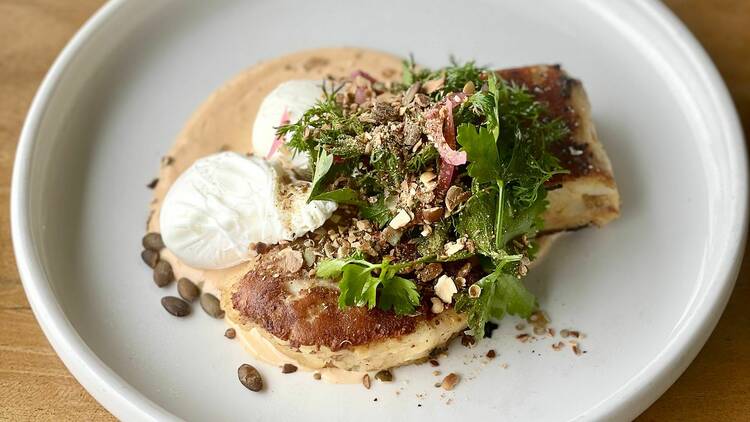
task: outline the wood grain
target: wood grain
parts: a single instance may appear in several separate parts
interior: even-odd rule
[[[100,0],[0,0],[0,133],[0,298],[0,421],[45,420],[110,420],[114,419],[72,377],[52,350],[36,322],[20,284],[11,246],[8,210],[9,190],[13,158],[22,122],[38,84],[56,56],[72,35],[104,1]],[[673,387],[638,419],[642,421],[733,421],[748,420],[750,411],[750,317],[745,305],[750,301],[750,261],[746,259],[729,305],[711,338],[697,358]],[[717,64],[730,89],[742,117],[746,134],[750,132],[750,2],[746,0],[667,0],[666,2],[697,36]]]

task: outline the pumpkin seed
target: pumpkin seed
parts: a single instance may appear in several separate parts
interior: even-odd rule
[[[161,235],[158,233],[153,232],[145,235],[142,240],[142,244],[145,249],[154,251],[158,252],[165,247]]]
[[[154,281],[158,287],[164,287],[171,283],[174,279],[173,271],[171,266],[167,261],[159,260],[154,267],[153,278]]]
[[[151,268],[155,268],[155,267],[159,260],[159,253],[151,250],[145,249],[144,249],[141,254],[142,260]]]
[[[390,382],[393,380],[393,376],[391,372],[388,370],[380,370],[382,371],[378,371],[375,375],[375,379],[376,379],[382,382]]]
[[[189,304],[181,299],[173,296],[166,296],[161,299],[161,303],[164,308],[171,314],[177,317],[183,317],[188,315],[192,312]]]
[[[263,387],[263,381],[261,376],[257,369],[252,366],[248,364],[242,364],[238,369],[238,377],[241,383],[247,388],[252,391],[256,392],[260,391]]]
[[[225,312],[221,309],[219,300],[213,295],[209,293],[205,293],[200,296],[200,302],[201,306],[206,313],[211,316],[215,318],[223,318]]]
[[[366,389],[370,389],[371,387],[371,379],[369,375],[370,374],[365,374],[362,379],[362,383],[363,385]]]
[[[192,281],[188,279],[183,277],[178,280],[177,287],[178,292],[181,297],[188,302],[192,302],[200,296],[200,290]]]

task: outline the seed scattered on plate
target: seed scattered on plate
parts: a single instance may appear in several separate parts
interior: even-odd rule
[[[228,328],[225,332],[225,337],[229,339],[234,339],[236,336],[236,332],[234,328]]]
[[[159,260],[159,253],[148,249],[144,249],[141,254],[142,261],[151,268],[155,268],[155,267]]]
[[[432,359],[429,361],[432,366],[435,367],[439,366],[440,365],[438,361],[434,359]]]
[[[316,380],[321,380],[322,377],[320,373],[319,372],[315,372],[313,375],[313,378]]]
[[[252,391],[256,392],[260,391],[263,387],[263,381],[261,376],[257,369],[252,366],[248,364],[242,364],[238,369],[238,377],[241,383],[247,388]]]
[[[159,260],[154,267],[153,278],[154,281],[158,287],[164,287],[171,283],[174,279],[173,271],[171,266],[167,261]]]
[[[153,232],[145,235],[142,240],[142,244],[145,249],[151,250],[157,252],[161,251],[165,246],[162,239],[161,234]]]
[[[166,296],[161,299],[161,303],[164,308],[168,312],[172,315],[178,317],[183,317],[189,315],[191,312],[191,308],[189,304],[181,299],[173,296]]]
[[[441,383],[441,387],[445,390],[449,391],[454,389],[457,384],[459,383],[460,379],[458,375],[454,373],[450,373],[445,377]]]
[[[365,374],[362,379],[362,383],[363,385],[366,389],[370,389],[371,387],[371,379],[369,375],[370,374]]]
[[[201,306],[206,313],[211,316],[215,318],[222,318],[224,315],[224,311],[221,309],[219,300],[213,295],[209,293],[205,293],[200,296],[200,302]]]
[[[461,340],[461,344],[465,347],[469,348],[475,345],[476,341],[476,340],[473,336],[465,334],[462,334]]]
[[[491,349],[487,352],[486,357],[490,359],[494,359],[496,357],[496,353],[494,349]]]
[[[287,374],[296,372],[298,368],[295,365],[287,363],[288,364],[284,364],[282,368],[282,372],[283,374]]]
[[[192,281],[188,279],[183,277],[178,280],[177,287],[178,292],[181,297],[188,302],[192,302],[200,296],[200,290]]]
[[[376,379],[382,382],[390,382],[393,380],[393,376],[391,372],[388,370],[380,370],[382,371],[378,371],[375,375],[375,379]]]

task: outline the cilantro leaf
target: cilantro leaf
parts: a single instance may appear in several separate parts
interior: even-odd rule
[[[325,260],[318,263],[316,271],[316,276],[324,278],[336,278],[340,276],[343,270],[343,267],[350,263],[352,261],[348,259],[332,259],[330,260]]]
[[[379,308],[383,310],[393,309],[396,313],[401,315],[413,313],[415,307],[419,305],[420,301],[420,296],[417,290],[416,284],[412,281],[398,276],[395,276],[384,281],[378,305]]]
[[[320,277],[330,278],[334,279],[340,277],[339,284],[340,293],[338,303],[340,308],[345,308],[349,306],[367,306],[370,310],[376,306],[386,311],[391,309],[399,315],[412,314],[421,301],[416,284],[412,281],[395,275],[399,270],[414,263],[390,264],[387,259],[379,264],[374,264],[362,259],[353,257],[345,259],[336,259],[323,261],[318,264],[316,274]],[[376,277],[372,274],[376,271],[380,271]]]
[[[479,298],[472,299],[463,294],[456,302],[456,309],[460,312],[467,312],[469,325],[475,337],[482,338],[485,324],[491,319],[500,319],[507,314],[516,315],[527,319],[537,306],[535,297],[526,289],[518,278],[501,270],[497,270],[483,278],[477,283],[482,289]]]
[[[367,285],[372,283],[371,268],[353,264],[346,264],[342,270],[342,276],[339,285],[340,294],[339,299],[339,307],[344,308],[348,306],[364,306],[367,302],[365,295],[365,289]]]
[[[457,141],[467,153],[468,167],[468,174],[475,180],[480,183],[493,182],[501,177],[501,171],[502,167],[499,159],[496,141],[496,137],[485,127],[479,127],[468,124],[460,124],[457,129]]]

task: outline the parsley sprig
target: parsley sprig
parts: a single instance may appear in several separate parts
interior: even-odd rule
[[[332,279],[340,279],[339,284],[340,293],[339,300],[339,307],[344,308],[350,306],[367,306],[370,310],[377,305],[380,310],[392,310],[399,315],[406,315],[414,313],[415,308],[420,302],[420,297],[416,285],[413,281],[396,275],[400,270],[425,260],[401,263],[391,263],[387,257],[379,264],[371,263],[358,256],[348,258],[323,261],[317,266],[316,275],[320,277]]]

